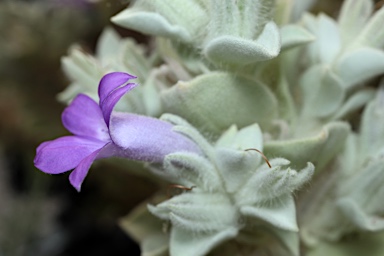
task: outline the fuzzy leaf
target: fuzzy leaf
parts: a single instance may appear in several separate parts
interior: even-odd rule
[[[120,48],[120,44],[121,38],[117,32],[112,28],[108,27],[103,30],[102,34],[101,34],[96,46],[96,55],[99,60],[101,60],[102,64],[105,65],[110,63],[112,58],[114,58],[117,54]]]
[[[307,162],[311,162],[316,166],[316,170],[320,171],[342,148],[347,137],[350,129],[348,124],[341,122],[334,122],[324,126],[321,132],[315,136],[306,138],[280,141],[275,141],[267,142],[264,146],[264,153],[267,155],[281,156],[292,161],[292,165],[298,168],[303,167]]]
[[[210,252],[213,248],[227,240],[231,239],[237,235],[238,231],[236,228],[230,227],[216,232],[192,233],[183,229],[179,228],[173,228],[171,233],[170,250],[170,256],[177,256],[181,255],[186,256],[201,256],[205,255]]]
[[[369,216],[353,199],[347,198],[342,198],[337,201],[337,205],[341,211],[357,228],[361,230],[375,232],[384,230],[384,218],[377,216]]]
[[[321,117],[325,117],[335,112],[340,106],[344,98],[345,90],[341,82],[329,68],[320,65],[316,65],[308,69],[302,76],[299,82],[301,88],[303,92],[303,111],[305,115]]]
[[[364,111],[362,118],[361,125],[361,141],[360,141],[362,156],[369,157],[375,155],[383,147],[384,143],[384,78],[381,82],[381,85],[378,91],[376,98],[373,102],[369,103]]]
[[[279,54],[281,45],[279,30],[274,22],[268,22],[265,26],[261,34],[254,40],[227,35],[223,35],[213,39],[206,44],[203,50],[204,55],[210,60],[218,64],[227,63],[244,65],[256,62],[269,60],[275,57]]]
[[[347,0],[343,2],[343,3],[338,19],[339,26],[342,38],[344,43],[350,43],[358,34],[364,27],[370,16],[373,10],[373,2],[370,0]]]
[[[337,63],[335,68],[337,73],[346,86],[350,86],[355,85],[364,81],[371,78],[384,73],[384,52],[373,48],[362,47],[352,51],[350,51],[343,55]]]
[[[329,64],[333,62],[337,55],[340,51],[341,47],[341,41],[338,27],[335,21],[326,15],[321,13],[317,18],[307,13],[304,17],[304,24],[312,34],[313,33],[316,38],[317,39],[308,45],[309,53],[313,64],[317,64],[320,63],[325,64]]]
[[[341,41],[338,27],[335,21],[329,17],[321,13],[318,18],[318,31],[317,40],[319,40],[319,56],[322,63],[331,63],[336,57],[340,50],[341,46]]]
[[[159,116],[162,112],[162,107],[161,100],[159,96],[161,91],[157,88],[156,84],[158,77],[157,78],[158,72],[158,70],[154,69],[150,74],[145,81],[145,84],[141,87],[143,87],[142,91],[143,99],[143,104],[145,108],[145,114],[151,116]]]
[[[236,191],[244,184],[245,184],[247,179],[251,174],[248,170],[256,169],[259,165],[261,160],[261,156],[257,152],[255,156],[251,151],[243,151],[233,150],[225,148],[216,150],[217,163],[217,167],[220,171],[222,179],[224,180],[224,184],[227,192],[232,193]]]
[[[259,125],[255,124],[243,128],[239,131],[237,131],[237,127],[233,126],[229,129],[217,140],[216,145],[217,148],[222,147],[226,147],[238,150],[243,150],[253,148],[260,150],[262,150],[262,134]]]
[[[162,97],[166,112],[173,113],[184,117],[187,119],[200,130],[212,132],[218,134],[227,129],[231,124],[236,123],[240,128],[257,122],[260,126],[267,125],[277,113],[277,100],[267,86],[261,84],[256,81],[223,73],[210,73],[210,74],[199,76],[193,80],[188,82],[180,82],[170,89],[162,93]],[[241,108],[239,108],[238,102],[242,102]]]
[[[373,99],[375,95],[375,91],[371,89],[367,88],[364,88],[351,95],[334,116],[332,119],[334,120],[341,119],[363,107],[368,102],[372,99]]]
[[[207,191],[213,191],[221,186],[219,177],[213,165],[206,159],[195,154],[187,153],[176,153],[167,155],[164,160],[164,172],[168,174],[176,180],[182,184],[186,186],[196,186],[203,189]]]
[[[198,34],[208,21],[208,17],[205,13],[204,8],[205,3],[198,1],[182,1],[160,0],[145,1],[141,0],[135,2],[132,7],[128,8],[111,18],[112,22],[124,27],[136,30],[142,33],[155,36],[167,37],[176,40],[180,40],[186,42],[192,42],[196,34]]]
[[[250,205],[271,200],[275,198],[279,198],[300,188],[304,184],[310,180],[314,172],[314,167],[312,163],[307,163],[307,167],[299,171],[293,170],[289,168],[283,167],[289,164],[288,160],[281,158],[275,158],[270,161],[272,168],[263,165],[253,172],[253,174],[243,186],[239,192],[236,195],[237,200],[240,205]]]
[[[236,136],[238,132],[238,129],[236,125],[232,125],[224,132],[223,132],[219,139],[216,141],[216,145],[215,145],[217,148],[222,147],[232,147],[232,146],[234,143]]]
[[[162,219],[169,220],[174,227],[185,229],[192,233],[199,232],[209,232],[221,230],[231,226],[237,227],[237,215],[236,210],[232,205],[228,197],[222,194],[204,193],[199,193],[192,191],[190,191],[174,197],[164,202],[159,204],[155,207],[150,205],[148,207],[151,213]]]
[[[240,208],[240,212],[245,215],[264,220],[270,224],[280,229],[297,232],[298,228],[296,220],[296,211],[294,202],[292,197],[286,196],[283,201],[281,197],[277,200],[267,202],[264,204],[258,204],[254,206],[243,206]]]
[[[69,52],[69,56],[66,56],[61,59],[62,68],[65,73],[70,80],[75,81],[74,83],[58,96],[60,101],[68,102],[80,92],[95,92],[88,95],[95,100],[98,100],[97,89],[100,80],[105,73],[95,59],[91,56],[86,54],[77,47],[72,47]]]
[[[271,168],[266,164],[262,165],[251,173],[252,175],[237,193],[236,195],[236,199],[239,205],[251,205],[258,202],[262,202],[270,199],[275,197],[275,191],[270,189],[272,185],[280,181],[284,176],[285,171],[281,171],[281,167],[289,164],[290,162],[288,160],[281,158],[275,158],[270,161],[272,168]]]
[[[282,46],[282,50],[284,50],[288,49],[308,43],[315,40],[315,38],[309,31],[302,27],[298,25],[289,24],[284,26],[280,29],[281,35]]]
[[[341,199],[338,200],[338,204],[342,209],[347,218],[351,220],[358,228],[365,230],[376,231],[380,229],[384,229],[384,220],[380,217],[384,209],[382,202],[382,199],[384,195],[384,161],[382,160],[377,160],[370,164],[358,173],[352,176],[348,181],[343,183],[340,187],[340,192],[339,192]]]
[[[361,46],[366,46],[374,48],[382,48],[384,45],[384,31],[382,27],[384,23],[384,8],[382,8],[375,12],[373,16],[368,22],[357,38],[355,39],[354,44],[354,45]]]

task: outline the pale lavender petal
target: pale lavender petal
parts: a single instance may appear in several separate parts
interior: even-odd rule
[[[126,85],[118,88],[113,91],[100,103],[100,107],[104,117],[105,122],[109,128],[110,117],[114,107],[123,95],[135,87],[138,84],[130,83]]]
[[[101,148],[93,152],[82,160],[78,165],[72,172],[69,177],[70,182],[75,189],[79,192],[80,192],[82,183],[87,175],[91,165],[97,157],[99,153],[103,148]]]
[[[196,144],[186,137],[172,130],[173,126],[169,123],[150,117],[124,113],[113,113],[110,124],[110,134],[113,141],[118,147],[122,148],[122,152],[118,152],[119,156],[135,160],[151,162],[162,162],[165,155],[176,152],[184,151],[191,152],[200,153],[200,151]]]
[[[136,78],[136,77],[127,73],[119,72],[111,72],[113,73],[106,74],[101,80],[99,84],[98,92],[100,100],[99,103],[102,103],[104,100],[111,92],[127,83],[130,79],[132,79]]]
[[[74,168],[85,158],[93,152],[103,147],[106,143],[101,141],[93,140],[87,138],[75,136],[65,136],[52,141],[44,142],[37,148],[37,152],[34,161],[35,166],[42,171],[51,174],[56,174],[65,172],[70,170]]]
[[[110,141],[110,137],[108,132],[108,128],[104,120],[102,113],[98,104],[94,100],[87,96],[83,94],[79,94],[64,111],[62,114],[62,122],[65,128],[75,135],[95,138],[106,142]]]

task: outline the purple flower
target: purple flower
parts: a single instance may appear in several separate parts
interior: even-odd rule
[[[154,163],[161,163],[165,155],[179,151],[190,151],[199,153],[199,149],[191,140],[172,130],[173,126],[169,123],[150,117],[127,113],[112,113],[113,108],[122,96],[135,87],[136,83],[128,83],[128,81],[137,77],[121,72],[106,74],[101,80],[98,91],[100,100],[98,104],[88,96],[82,94],[78,95],[64,111],[62,115],[62,121],[65,128],[75,135],[67,136],[43,143],[38,147],[34,162],[35,166],[45,173],[58,174],[74,169],[69,177],[70,183],[79,191],[93,161],[97,159],[115,156]]]

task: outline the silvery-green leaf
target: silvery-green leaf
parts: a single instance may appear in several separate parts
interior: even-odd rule
[[[240,205],[251,205],[261,203],[272,200],[275,198],[279,198],[290,193],[295,190],[299,189],[302,185],[308,182],[314,173],[314,167],[312,163],[307,163],[307,166],[303,169],[299,171],[294,170],[288,167],[282,167],[289,164],[288,160],[281,158],[275,158],[270,161],[271,168],[263,165],[254,171],[252,176],[248,180],[242,187],[236,195],[237,200]]]
[[[275,57],[279,54],[281,45],[279,30],[274,22],[268,22],[265,26],[261,34],[254,40],[228,35],[222,35],[211,40],[206,44],[203,50],[204,55],[210,60],[218,64],[227,63],[243,65],[271,59]]]
[[[312,63],[321,63],[328,64],[332,62],[340,51],[341,47],[341,40],[338,26],[334,20],[324,14],[320,14],[319,16],[315,17],[311,15],[306,14],[303,19],[305,25],[311,33],[315,36],[316,40],[308,44],[309,53]]]
[[[121,38],[117,32],[112,28],[108,27],[103,30],[103,31],[98,40],[96,47],[96,57],[100,60],[103,65],[105,65],[111,62],[112,58],[116,57],[117,53],[120,48],[120,44]]]
[[[304,167],[307,162],[311,162],[316,166],[316,170],[321,170],[342,148],[350,130],[348,123],[338,122],[333,122],[324,126],[321,132],[315,136],[306,138],[296,139],[281,141],[272,141],[264,143],[264,155],[280,156],[290,160],[296,168]]]
[[[142,87],[143,103],[145,110],[145,114],[151,116],[159,116],[162,112],[162,105],[160,97],[160,90],[157,86],[157,80],[159,72],[159,70],[155,69],[154,68],[145,81],[145,83]]]
[[[299,237],[298,232],[293,232],[275,228],[271,228],[270,224],[263,221],[259,221],[255,223],[252,222],[252,217],[248,217],[245,221],[245,225],[242,231],[238,235],[235,240],[235,244],[241,242],[243,250],[242,251],[247,255],[274,255],[295,256],[299,256]],[[221,246],[223,253],[232,248],[228,247]],[[237,255],[238,249],[227,255],[229,256]],[[216,256],[220,256],[223,254],[212,254]],[[225,244],[227,245],[231,243],[230,242]],[[264,242],[268,240],[268,243]]]
[[[170,123],[174,124],[173,131],[180,133],[189,138],[197,144],[204,155],[209,159],[214,159],[215,157],[213,148],[209,142],[205,139],[201,133],[186,121],[180,117],[172,114],[167,113],[162,115],[160,119],[161,119]]]
[[[384,205],[382,203],[382,199],[384,195],[384,162],[381,158],[380,160],[375,160],[364,167],[363,166],[361,171],[352,176],[340,186],[339,191],[340,198],[347,198],[348,200],[344,200],[344,203],[341,203],[342,207],[346,207],[344,214],[348,214],[348,218],[360,228],[363,223],[371,225],[376,223],[369,223],[361,219],[356,219],[361,215],[360,211],[366,213],[363,215],[371,215],[377,221],[384,209]],[[356,209],[356,212],[351,211],[351,209]],[[357,209],[361,207],[361,210]],[[370,229],[370,226],[366,227]]]
[[[208,27],[208,37],[224,35],[236,35],[248,39],[252,39],[260,33],[264,25],[270,21],[275,1],[273,0],[245,0],[233,1],[211,0],[210,12],[211,20]]]
[[[302,76],[299,82],[300,88],[302,89],[303,103],[303,115],[307,116],[325,117],[329,115],[334,113],[340,106],[343,100],[344,100],[345,90],[342,83],[336,76],[328,67],[320,65],[316,65],[309,68]]]
[[[211,162],[204,158],[195,154],[190,153],[186,152],[180,152],[167,155],[164,160],[164,172],[172,177],[183,185],[186,186],[193,186],[198,187],[207,191],[214,191],[221,187],[220,180],[219,176]]]
[[[236,125],[232,125],[224,132],[223,132],[219,139],[216,142],[215,146],[218,147],[231,147],[233,144],[235,140],[235,138],[238,132],[238,129]]]
[[[164,38],[156,38],[156,48],[158,52],[171,69],[175,74],[179,80],[189,80],[193,78],[191,74],[199,74],[209,72],[209,70],[205,62],[206,61],[201,58],[201,54],[199,50],[190,45],[178,42],[174,42],[171,40]]]
[[[384,31],[382,27],[384,23],[384,8],[380,8],[377,12],[375,12],[373,16],[368,22],[357,38],[355,39],[354,44],[354,45],[359,46],[366,46],[376,48],[382,48],[384,45]]]
[[[196,233],[192,233],[188,231],[181,228],[172,228],[170,244],[170,256],[202,256],[207,254],[214,248],[225,241],[230,239],[236,236],[238,232],[237,228],[229,227],[219,231],[213,232]]]
[[[164,233],[158,233],[152,235],[148,237],[142,242],[140,247],[141,251],[141,256],[166,256],[168,255],[169,245],[169,235],[168,235]]]
[[[295,107],[294,97],[291,91],[290,84],[288,81],[289,77],[286,74],[291,71],[286,67],[288,57],[286,54],[283,58],[284,60],[282,61],[280,66],[281,74],[279,78],[277,87],[275,93],[278,100],[279,105],[278,107],[279,117],[286,120],[292,120],[296,118],[297,114],[296,105]],[[291,74],[289,75],[293,75],[295,74]]]
[[[122,70],[126,71],[131,74],[137,76],[138,81],[142,83],[146,80],[151,70],[153,64],[153,60],[145,54],[145,48],[141,45],[137,44],[133,39],[129,38],[125,38],[125,39],[121,41],[117,53],[113,58],[114,61],[118,60],[121,65],[118,70]]]
[[[206,14],[204,4],[199,1],[179,1],[161,0],[145,1],[141,0],[135,2],[133,6],[128,8],[111,18],[112,22],[124,27],[136,30],[142,33],[157,36],[168,37],[175,40],[181,40],[185,42],[192,42],[197,34],[203,29],[209,18]]]
[[[340,31],[344,44],[349,43],[354,39],[363,28],[370,16],[373,10],[373,4],[372,0],[348,0],[344,1],[339,15],[338,20]]]
[[[319,57],[322,63],[331,63],[335,59],[341,48],[341,41],[339,29],[335,21],[329,17],[324,14],[320,14],[318,17],[318,35],[315,34],[316,38],[319,42]]]
[[[335,68],[335,71],[346,86],[350,86],[355,85],[364,81],[371,78],[384,73],[384,51],[372,48],[362,47],[351,51],[346,52],[338,61]]]
[[[375,232],[384,230],[384,218],[377,216],[369,216],[353,199],[346,197],[348,198],[342,198],[337,200],[337,205],[346,218],[352,222],[358,229],[366,231],[370,231]]]
[[[262,134],[259,125],[255,124],[243,128],[238,131],[236,126],[231,126],[217,141],[215,147],[226,147],[238,150],[243,150],[253,148],[260,150],[262,150],[263,143],[262,142]]]
[[[362,107],[368,102],[372,99],[374,98],[375,93],[374,89],[364,88],[360,90],[351,95],[347,100],[335,114],[332,118],[334,120],[338,120],[343,118],[351,113],[356,111]]]
[[[221,178],[223,179],[226,192],[233,193],[245,184],[247,180],[251,175],[250,170],[256,170],[260,164],[261,160],[261,156],[258,152],[246,151],[233,150],[229,148],[217,148],[216,151],[216,157],[217,167],[221,174]]]
[[[72,47],[69,52],[69,56],[62,57],[61,62],[63,70],[70,80],[75,81],[77,85],[81,86],[81,92],[87,92],[89,96],[96,100],[98,99],[97,92],[97,87],[101,78],[104,74],[104,70],[102,68],[92,56],[86,54],[77,47]],[[68,95],[68,92],[64,91],[64,93],[59,97],[64,101],[69,101],[69,98],[64,99],[64,95]]]
[[[260,167],[252,171],[252,175],[236,194],[236,200],[239,205],[252,205],[259,202],[267,201],[274,198],[276,191],[270,190],[271,185],[276,183],[283,179],[284,182],[284,171],[281,171],[281,167],[289,164],[290,162],[288,160],[281,158],[275,158],[270,161],[271,168],[266,164],[261,165]]]
[[[281,34],[281,44],[282,50],[283,50],[306,44],[310,42],[315,40],[315,38],[313,34],[312,34],[307,30],[301,26],[292,24],[291,24],[283,26],[280,30]]]
[[[338,163],[339,162],[340,167],[339,169],[342,174],[343,177],[348,178],[354,175],[361,170],[359,168],[362,164],[362,156],[360,152],[359,137],[358,135],[352,132],[348,135],[343,151],[340,154]]]
[[[192,233],[201,232],[206,232],[219,231],[231,227],[238,227],[236,208],[232,206],[232,203],[226,195],[219,193],[201,193],[196,189],[174,197],[157,205],[156,207],[148,205],[150,212],[160,218],[168,220],[172,223],[173,227],[185,229]]]
[[[368,104],[362,116],[361,127],[361,139],[360,144],[362,155],[366,156],[366,157],[375,155],[378,150],[383,147],[384,143],[384,80],[382,80],[381,85],[377,93],[376,99]]]
[[[296,220],[296,213],[294,200],[290,195],[284,198],[280,198],[276,200],[258,204],[254,206],[243,206],[240,208],[240,212],[245,215],[263,220],[272,225],[280,229],[297,232],[298,228]]]
[[[168,90],[162,92],[162,97],[165,108],[165,111],[182,116],[187,119],[200,130],[213,132],[217,134],[222,132],[235,122],[240,128],[257,122],[260,126],[268,125],[276,114],[277,108],[277,103],[276,99],[268,87],[257,82],[257,81],[229,74],[217,72],[199,76],[188,82],[180,82]],[[242,102],[241,107],[239,106],[238,102]]]

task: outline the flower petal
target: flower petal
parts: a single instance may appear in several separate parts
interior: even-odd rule
[[[135,79],[136,77],[127,73],[121,72],[111,72],[113,73],[106,74],[100,81],[98,91],[99,96],[100,100],[99,102],[101,106],[101,104],[106,98],[112,92],[118,88],[125,84],[131,79]]]
[[[64,111],[62,114],[62,122],[65,128],[74,134],[79,136],[90,137],[104,141],[110,141],[110,138],[106,124],[99,106],[94,100],[87,96],[83,94],[79,94]]]
[[[104,147],[99,149],[98,149],[83,159],[78,165],[74,171],[70,174],[69,179],[72,186],[79,192],[80,192],[82,183],[87,175],[90,167],[94,160],[95,160],[99,153]]]
[[[123,95],[135,87],[138,84],[130,83],[129,83],[110,92],[108,96],[101,101],[101,97],[100,100],[100,106],[105,122],[109,128],[110,117],[114,107]]]
[[[93,152],[103,147],[106,143],[99,141],[77,136],[65,136],[52,141],[45,142],[40,145],[37,149],[37,153],[34,162],[35,166],[42,171],[46,173],[53,174],[57,174],[65,172],[70,170],[78,166],[81,161],[88,156]]]
[[[134,88],[137,84],[132,83],[126,84],[130,79],[134,79],[136,77],[127,73],[119,72],[113,72],[104,76],[101,80],[99,84],[98,94],[100,99],[99,104],[106,124],[109,126],[109,122],[111,113],[114,107],[119,100],[125,93]]]
[[[129,158],[134,160],[154,162],[162,162],[165,155],[177,152],[191,152],[200,153],[200,151],[196,145],[188,138],[174,131],[173,130],[173,125],[164,121],[150,117],[124,113],[114,113],[111,118],[110,127],[110,134],[112,139],[115,144],[123,149],[121,157]]]

